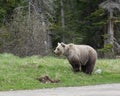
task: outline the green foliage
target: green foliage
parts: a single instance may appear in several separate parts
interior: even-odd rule
[[[111,50],[113,47],[114,46],[110,44],[106,44],[105,43],[104,48],[97,50],[100,52],[105,52],[103,53],[111,52]]]
[[[120,65],[119,63],[120,61],[119,59],[112,59],[106,60],[108,59],[101,60],[97,60],[97,63],[94,71],[98,70],[96,69],[101,69],[102,71],[102,73],[101,74],[97,74],[94,72],[93,71],[93,75],[87,75],[81,72],[75,73],[72,70],[70,65],[67,60],[58,58],[56,57],[46,57],[34,56],[30,57],[20,58],[11,54],[3,53],[5,54],[0,54],[0,90],[9,90],[28,89],[47,88],[57,87],[64,86],[73,86],[92,85],[96,84],[113,83],[120,83],[120,79],[119,81],[120,75],[119,76],[120,70],[119,71]],[[47,75],[51,78],[54,79],[59,79],[60,81],[60,82],[55,84],[51,83],[45,83],[47,84],[41,83],[39,81],[35,79],[42,76],[44,76]]]
[[[98,49],[99,57],[102,58],[115,58],[115,54],[116,53],[112,52],[113,45],[109,44],[104,44],[104,47],[100,49]]]
[[[80,2],[71,0],[67,1],[63,0],[64,2],[64,8],[63,6],[64,10],[64,14],[65,18],[64,16],[65,21],[65,25],[64,32],[63,31],[61,23],[61,14],[60,16],[61,12],[61,7],[59,7],[57,8],[55,19],[56,17],[56,22],[54,23],[56,26],[53,31],[54,31],[54,37],[52,38],[60,37],[54,41],[53,39],[53,43],[55,43],[59,41],[59,42],[62,41],[62,37],[64,34],[65,40],[65,42],[70,42],[79,43],[83,40],[82,39],[79,35],[81,33],[79,33],[80,31],[78,30],[79,20],[79,15],[81,11],[75,6],[79,6],[79,3]],[[57,5],[60,6],[60,0],[57,1],[59,2],[56,2]]]
[[[101,51],[108,51],[109,47],[108,50],[104,45],[104,40],[109,36],[105,33],[107,32],[106,27],[107,27],[108,17],[105,10],[100,8],[99,5],[105,0],[63,0],[63,6],[64,12],[65,18],[64,16],[65,22],[65,26],[64,30],[62,29],[61,18],[61,0],[55,0],[55,2],[53,4],[55,8],[55,13],[49,10],[46,11],[50,13],[46,13],[48,18],[46,19],[48,20],[52,23],[49,29],[52,30],[52,34],[50,34],[52,37],[53,49],[56,45],[58,41],[59,42],[63,41],[63,35],[65,38],[65,42],[68,43],[72,42],[73,43],[82,44],[86,44],[90,45],[96,49],[101,49],[100,52]],[[6,22],[9,23],[10,23],[11,20],[13,20],[13,10],[17,7],[21,8],[22,10],[21,6],[22,8],[24,4],[26,9],[29,3],[25,0],[1,0],[0,3],[0,27],[2,28]],[[115,25],[114,29],[116,30],[115,32],[115,36],[119,42],[120,34],[119,30],[120,26],[120,22],[119,18],[120,16],[116,10],[114,14],[118,19],[115,18],[115,24],[118,24],[117,28]],[[9,40],[7,39],[9,36],[10,35],[5,32],[6,31],[2,31],[6,33],[4,34],[6,35],[0,34],[0,39],[4,40],[1,38],[7,37],[5,38],[9,43]],[[23,15],[28,14],[29,16],[29,13],[25,10],[23,14]],[[49,6],[44,6],[43,8],[45,11],[48,7]],[[13,36],[11,40],[11,42],[13,41],[14,43],[13,37],[14,39],[15,35],[11,35]],[[3,44],[4,41],[0,41],[0,45]],[[20,35],[20,36],[17,34],[18,37],[24,37]],[[16,27],[14,28],[20,28],[18,27],[20,26]],[[17,30],[15,33],[16,33],[19,31]],[[48,4],[46,3],[46,5],[50,5]],[[32,0],[34,1],[36,0]],[[51,9],[50,7],[49,9]],[[50,14],[50,18],[49,16]],[[21,25],[23,25],[22,23]],[[16,41],[18,41],[17,39]],[[100,48],[104,48],[102,49]],[[31,9],[32,11],[32,8]],[[46,20],[45,21],[46,23]],[[4,27],[3,29],[4,30]]]
[[[7,18],[8,20],[11,16],[14,9],[15,8],[22,3],[22,0],[0,0],[0,26],[7,21],[6,20]]]
[[[60,13],[61,7],[58,7],[56,13],[56,22],[53,24],[57,26],[55,27],[54,28],[54,37],[53,43],[55,42],[62,41],[62,36],[64,35],[66,40],[65,41],[69,43],[71,42],[79,44],[81,43],[88,44],[96,48],[100,48],[103,47],[103,37],[102,39],[103,32],[101,32],[106,21],[106,17],[103,9],[98,8],[99,4],[103,1],[96,0],[92,1],[93,0],[86,0],[85,2],[80,0],[72,1],[74,0],[67,0],[69,1],[64,1],[64,5],[65,21],[65,28],[64,32],[62,31],[61,22],[61,17]],[[60,3],[56,3],[56,4],[60,6]],[[59,39],[56,39],[56,37],[59,37]]]

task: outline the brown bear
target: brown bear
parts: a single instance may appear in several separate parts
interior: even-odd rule
[[[80,45],[72,44],[72,43],[70,44],[58,43],[58,45],[54,51],[54,53],[58,55],[62,55],[66,56],[69,62],[72,66],[74,72],[76,72],[80,71],[80,67],[81,69],[81,71],[87,74],[92,74],[96,61],[97,57],[97,53],[93,48],[88,45]]]

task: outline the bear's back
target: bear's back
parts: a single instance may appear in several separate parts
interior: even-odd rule
[[[70,47],[69,54],[70,52],[69,59],[73,58],[77,58],[78,59],[84,64],[88,61],[88,59],[92,57],[97,58],[97,53],[96,52],[91,46],[87,45],[79,45],[73,44],[69,44]]]

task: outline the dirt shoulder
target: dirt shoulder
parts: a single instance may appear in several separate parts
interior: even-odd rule
[[[61,87],[59,88],[45,89],[29,90],[25,90],[13,91],[2,91],[0,92],[0,96],[120,96],[120,84],[105,84],[101,85],[90,86],[74,87]]]

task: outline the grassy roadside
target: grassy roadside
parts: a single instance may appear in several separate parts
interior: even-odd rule
[[[112,83],[120,83],[120,59],[113,59],[97,60],[97,64],[96,65],[95,70],[100,68],[101,70],[102,68],[102,73],[100,74],[95,74],[94,72],[92,76],[90,76],[80,72],[78,73],[73,73],[73,72],[70,65],[66,59],[62,59],[53,57],[42,57],[36,56],[21,58],[15,56],[11,54],[0,54],[0,91],[5,90],[14,90],[25,89],[29,89],[46,88],[51,87],[70,86],[80,86],[97,84]],[[59,79],[60,81],[60,82],[55,84],[51,83],[44,84],[35,79],[37,78],[44,75],[48,75],[50,78],[55,79]]]

